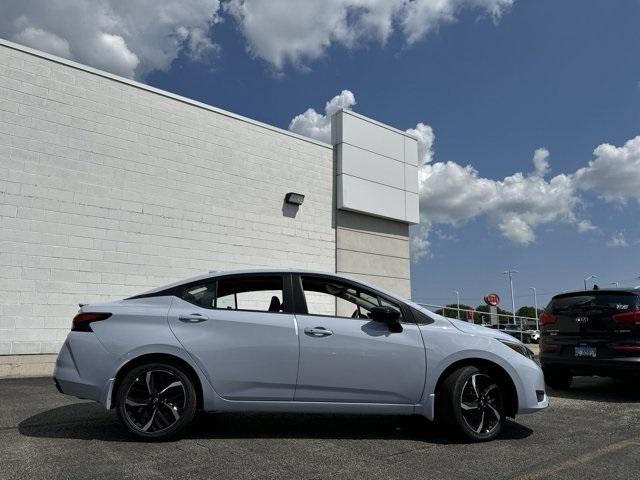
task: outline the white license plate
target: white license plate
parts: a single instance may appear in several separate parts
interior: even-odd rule
[[[596,356],[596,347],[592,347],[584,345],[580,345],[575,347],[575,356],[578,357],[591,357],[595,358]]]

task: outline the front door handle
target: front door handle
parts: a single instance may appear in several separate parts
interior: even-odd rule
[[[332,331],[323,327],[318,327],[312,328],[308,327],[304,329],[304,333],[311,336],[322,337],[324,337],[332,335],[333,333]]]
[[[191,313],[193,314],[189,314],[181,315],[177,318],[181,321],[187,323],[199,323],[208,320],[208,317],[198,313]]]

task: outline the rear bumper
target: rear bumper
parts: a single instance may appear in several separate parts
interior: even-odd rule
[[[61,393],[84,399],[94,400],[104,405],[108,403],[110,380],[115,367],[114,359],[102,346],[94,334],[86,332],[71,332],[67,338],[58,356],[53,376],[56,387]]]
[[[640,376],[640,357],[623,357],[603,359],[593,358],[579,358],[563,357],[551,355],[541,355],[540,360],[542,367],[551,369],[556,368],[561,368],[569,371],[574,375],[594,375],[615,377],[618,376]]]

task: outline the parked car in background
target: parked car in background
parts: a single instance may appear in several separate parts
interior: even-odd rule
[[[192,419],[196,411],[236,411],[361,413],[419,415],[442,422],[451,435],[471,441],[489,440],[498,435],[506,417],[538,411],[548,405],[542,373],[528,348],[509,335],[431,313],[418,305],[366,283],[335,274],[301,271],[243,271],[211,274],[193,278],[120,301],[82,306],[57,360],[54,377],[61,392],[97,401],[109,409],[115,408],[123,424],[131,433],[146,439],[166,439],[180,432]]]
[[[640,374],[640,291],[636,289],[608,289],[599,290],[567,292],[554,296],[540,318],[541,331],[540,350],[540,360],[545,376],[546,383],[553,388],[569,388],[575,375],[595,375],[611,377],[626,377]]]

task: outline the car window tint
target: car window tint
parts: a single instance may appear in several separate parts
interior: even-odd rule
[[[376,293],[338,280],[302,276],[302,285],[309,315],[328,315],[349,318],[370,318],[371,307],[385,305],[390,306],[401,312],[400,308],[395,304],[385,300]]]
[[[215,294],[215,282],[209,280],[209,282],[189,287],[186,288],[182,296],[182,299],[203,308],[211,309],[214,308]]]
[[[283,281],[281,276],[240,276],[236,277],[224,278],[217,281],[217,297],[213,307],[217,309],[258,311],[276,313],[284,311],[283,298]]]

